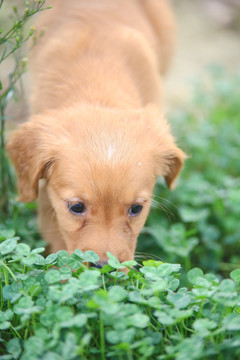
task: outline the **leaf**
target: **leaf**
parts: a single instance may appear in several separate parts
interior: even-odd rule
[[[180,280],[176,278],[172,278],[174,279],[170,280],[169,285],[169,290],[176,291],[179,286],[180,282]]]
[[[226,330],[233,331],[235,331],[240,330],[240,317],[239,313],[232,313],[228,315],[223,319],[223,326],[224,326]]]
[[[148,303],[149,302],[145,299],[143,297],[141,293],[142,292],[137,291],[133,291],[131,292],[130,292],[128,296],[130,301],[134,302],[135,303],[143,304],[147,305]]]
[[[113,268],[108,264],[106,265],[104,265],[100,270],[101,273],[104,274],[111,272],[114,268]]]
[[[219,290],[226,293],[234,293],[234,292],[236,289],[236,285],[233,280],[229,279],[225,279],[221,281],[219,285]]]
[[[126,261],[122,263],[120,263],[118,259],[112,254],[109,252],[107,252],[108,260],[108,264],[113,268],[118,269],[122,269],[128,266],[135,266],[137,263],[133,260]]]
[[[45,311],[41,314],[40,315],[40,322],[43,326],[52,330],[53,326],[56,322],[55,315],[55,309],[53,305],[49,305]]]
[[[100,279],[101,274],[99,271],[95,270],[85,270],[84,272],[79,275],[79,282],[80,286],[85,290],[83,291],[88,291],[99,288],[100,286],[99,277]]]
[[[74,315],[73,311],[70,307],[64,306],[62,306],[58,309],[57,310],[55,316],[56,316],[56,320],[60,322],[64,322],[70,320],[73,316]]]
[[[55,263],[56,260],[58,256],[56,253],[54,253],[49,255],[48,255],[45,260],[45,264],[48,265]]]
[[[34,254],[30,253],[27,257],[23,258],[22,261],[23,264],[28,266],[31,267],[35,262],[36,260],[37,262],[37,254]]]
[[[64,266],[68,264],[69,255],[67,251],[65,250],[61,250],[57,252],[57,266]]]
[[[69,257],[68,261],[68,265],[71,269],[76,270],[78,270],[81,266],[82,268],[82,262],[79,256],[74,253],[72,253]]]
[[[33,306],[34,304],[34,302],[32,301],[30,296],[26,296],[21,298],[20,299],[17,304],[14,305],[13,309],[14,313],[18,314],[31,313],[36,311],[37,313],[39,309],[40,308],[37,308],[32,311]]]
[[[4,321],[0,323],[0,330],[5,330],[10,328],[11,327],[11,323],[8,321]]]
[[[150,289],[154,294],[165,291],[168,289],[168,281],[167,279],[159,278],[159,279],[151,284],[150,285]],[[146,289],[145,289],[146,291],[148,290]]]
[[[193,323],[193,327],[199,334],[199,336],[204,337],[205,337],[209,335],[211,330],[215,329],[217,327],[217,323],[215,321],[207,319],[198,319]]]
[[[30,287],[30,294],[33,298],[34,296],[37,297],[42,293],[42,286],[40,284],[36,284]]]
[[[101,303],[101,308],[105,314],[112,316],[117,316],[117,313],[118,315],[120,309],[118,304],[116,303],[103,303],[102,305]]]
[[[14,338],[10,340],[9,340],[7,344],[7,348],[8,352],[12,355],[14,359],[18,359],[22,351],[20,343],[20,340],[18,338]]]
[[[108,253],[106,253],[109,259],[118,261],[118,260],[113,254],[108,251],[106,252]]]
[[[113,286],[109,291],[109,297],[112,301],[116,301],[116,302],[124,300],[126,297],[127,299],[128,294],[127,289],[126,291],[123,287],[116,285],[117,286]]]
[[[167,297],[167,300],[172,304],[179,309],[184,309],[191,303],[191,299],[189,295],[187,294],[182,294],[178,292],[179,293],[169,293]]]
[[[65,321],[61,323],[61,327],[63,327],[72,328],[73,326],[78,327],[83,327],[87,322],[87,315],[85,314],[80,314],[76,315],[70,319]]]
[[[75,249],[74,252],[74,254],[81,258],[82,259],[84,259],[84,255],[83,251],[82,251],[79,249]]]
[[[60,279],[63,280],[69,279],[72,275],[72,270],[67,266],[59,268],[60,275]]]
[[[121,335],[120,331],[112,330],[108,331],[107,330],[106,337],[107,341],[111,343],[112,344],[116,344],[120,342],[121,342]]]
[[[58,270],[54,270],[50,269],[45,275],[44,277],[47,283],[52,284],[58,282],[60,282],[61,278],[60,273]]]
[[[11,229],[7,229],[9,230],[0,230],[0,240],[3,240],[13,238],[15,234],[15,231]]]
[[[36,358],[37,356],[42,354],[45,350],[44,342],[43,339],[40,338],[35,336],[33,336],[29,338],[25,341],[25,351],[27,351],[30,355],[31,353],[31,358]]]
[[[112,268],[119,269],[123,269],[124,267],[124,266],[120,264],[120,262],[116,259],[113,260],[111,259],[108,260],[108,266],[109,264]]]
[[[29,246],[28,245],[24,243],[21,243],[17,245],[15,249],[15,250],[17,254],[18,255],[23,256],[27,256],[29,255],[31,250]]]
[[[230,273],[230,277],[235,281],[240,282],[240,269],[236,269],[234,270]]]
[[[13,303],[19,299],[22,295],[21,291],[20,293],[20,288],[15,291],[13,289],[13,285],[7,285],[3,287],[3,298],[6,300],[10,300],[12,304]]]
[[[35,259],[34,264],[37,265],[43,265],[41,266],[45,265],[45,258],[41,255],[37,253],[36,255],[35,253]]]
[[[170,325],[174,324],[175,321],[173,317],[163,311],[155,311],[154,314],[158,319],[159,323],[165,325]]]
[[[11,320],[13,316],[13,314],[12,310],[9,309],[5,311],[0,311],[0,323],[7,320]]]
[[[120,279],[124,280],[123,279],[127,280],[128,278],[127,274],[126,276],[124,272],[120,271],[121,272],[112,271],[109,273],[107,273],[107,277],[114,279]]]
[[[131,344],[133,340],[136,331],[134,328],[130,328],[123,331],[117,330],[111,330],[106,333],[106,340],[112,344],[117,344],[122,342],[123,343],[127,343]]]
[[[29,318],[26,316],[33,314],[40,313],[42,311],[42,307],[38,306],[30,306],[32,307],[24,308],[17,308],[13,311],[17,314],[20,315],[24,315],[22,318],[23,320],[25,315],[26,317],[27,320]]]
[[[196,268],[191,269],[188,273],[187,275],[188,279],[192,284],[196,284],[196,282],[199,277],[203,277],[204,275],[202,270],[196,267]]]
[[[179,212],[181,217],[184,222],[198,222],[205,219],[209,216],[209,209],[205,208],[203,209],[199,209],[187,206],[182,206],[179,208]]]
[[[120,264],[124,267],[130,267],[138,265],[137,264],[137,262],[133,260],[128,260],[130,261],[125,261]]]
[[[45,251],[45,248],[43,247],[38,247],[40,248],[36,248],[31,251],[31,254],[37,254],[41,253]]]
[[[20,238],[15,237],[14,238],[8,239],[4,241],[1,243],[0,244],[0,253],[3,255],[5,255],[13,251],[17,245],[17,240]]]
[[[157,274],[163,278],[175,272],[177,272],[181,269],[181,265],[179,264],[173,264],[163,263],[162,265],[161,263],[157,269]]]
[[[150,259],[149,260],[145,260],[142,262],[143,266],[149,266],[160,267],[158,266],[164,263],[161,261],[157,261]]]
[[[125,267],[121,265],[119,261],[114,255],[109,252],[107,252],[108,259],[108,263],[112,268],[119,269],[123,268]]]
[[[136,313],[129,317],[128,320],[129,324],[135,327],[139,328],[143,328],[147,327],[149,322],[149,318],[148,316],[144,314]]]
[[[44,360],[64,360],[67,359],[54,352],[50,351],[48,352],[44,355]]]
[[[203,348],[203,344],[202,339],[197,336],[193,336],[190,338],[186,338],[179,342],[174,350],[178,353],[177,354],[176,360],[184,360],[189,359],[193,360],[202,359],[203,357],[203,351],[202,353]]]
[[[95,253],[95,252],[88,250],[86,252],[85,250],[84,257],[84,261],[92,263],[94,263],[94,264],[98,262],[100,258],[99,258],[98,254]]]
[[[202,277],[197,277],[195,280],[195,285],[199,287],[210,288],[211,286],[211,284],[206,278]]]
[[[51,338],[51,334],[48,333],[47,329],[46,329],[42,327],[38,327],[35,331],[35,335],[38,337],[43,338],[41,339],[47,340]]]

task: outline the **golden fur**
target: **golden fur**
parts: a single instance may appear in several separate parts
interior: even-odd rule
[[[110,251],[121,261],[133,259],[138,236],[149,212],[151,197],[157,176],[164,176],[170,189],[183,164],[184,154],[175,144],[168,125],[161,111],[161,77],[168,65],[174,42],[174,30],[171,12],[165,0],[69,0],[52,1],[53,9],[44,12],[37,27],[46,29],[46,33],[32,54],[32,75],[31,120],[16,130],[8,146],[9,152],[17,171],[20,200],[26,202],[31,201],[38,196],[40,228],[52,251],[65,249],[71,252],[75,249],[92,250],[100,255],[100,265],[106,261],[106,252]],[[84,202],[85,212],[77,215],[69,212],[68,203]],[[143,210],[136,216],[130,216],[129,209],[134,204],[143,204]]]

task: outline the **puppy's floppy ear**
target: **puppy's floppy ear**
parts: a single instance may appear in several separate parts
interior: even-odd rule
[[[167,160],[165,170],[164,177],[169,189],[173,190],[175,186],[175,181],[177,178],[184,164],[184,160],[186,157],[185,153],[180,149],[176,146],[174,146],[166,157],[165,159]]]
[[[182,168],[184,163],[184,159],[187,157],[183,151],[176,146],[173,135],[172,136],[170,127],[164,116],[155,115],[153,118],[154,124],[152,128],[154,132],[151,138],[155,139],[154,144],[154,153],[156,165],[156,175],[163,176],[168,186],[171,190],[174,189],[175,180],[176,180]]]
[[[35,199],[38,194],[38,181],[40,177],[44,177],[44,172],[46,172],[53,160],[53,156],[50,152],[50,149],[42,143],[43,135],[43,126],[36,121],[31,121],[22,125],[19,129],[15,131],[12,138],[8,144],[7,149],[14,164],[18,177],[18,184],[19,196],[18,200],[25,202],[29,202]]]

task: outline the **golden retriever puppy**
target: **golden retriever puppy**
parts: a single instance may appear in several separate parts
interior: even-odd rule
[[[161,109],[161,77],[167,67],[174,43],[174,28],[171,12],[165,0],[58,0],[50,2],[54,8],[43,12],[37,27],[46,29],[45,34],[32,54],[31,78],[31,119],[16,130],[7,148],[17,171],[20,200],[28,203],[38,197],[40,228],[45,239],[49,242],[51,252],[65,249],[70,253],[76,249],[96,251],[100,257],[99,268],[107,262],[106,252],[110,251],[121,261],[133,259],[138,236],[146,220],[150,208],[152,193],[157,176],[165,177],[167,185],[171,188],[183,164],[184,154],[176,145]]]

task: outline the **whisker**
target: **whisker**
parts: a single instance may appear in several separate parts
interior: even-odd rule
[[[55,209],[52,207],[50,207],[47,212],[48,213],[44,214],[44,217],[46,217],[51,213],[49,212],[54,211],[55,214]]]
[[[160,256],[150,253],[140,252],[136,252],[135,254],[135,258],[141,259],[145,260],[143,259],[150,259],[158,261],[163,261]]]
[[[50,226],[52,226],[54,218],[54,217],[56,213],[55,209],[51,207],[44,216],[45,217],[49,216],[52,211],[51,217],[49,222]],[[43,235],[46,234],[53,234],[58,232],[59,230],[55,227],[51,230],[45,230],[47,231],[41,230],[41,232]]]
[[[172,206],[177,210],[179,210],[179,208],[173,203],[167,199],[154,194],[152,196],[159,199],[164,201],[168,203],[168,204]]]
[[[158,195],[149,193],[150,194],[146,194],[147,197],[148,195],[150,199],[156,198],[161,200],[167,203],[172,206],[176,209],[178,210],[178,207],[173,203],[169,200],[165,198]]]
[[[164,205],[160,203],[153,199],[152,201],[153,207],[161,210],[166,214],[170,222],[172,222],[172,221],[175,217],[175,216],[170,209],[169,209]]]

